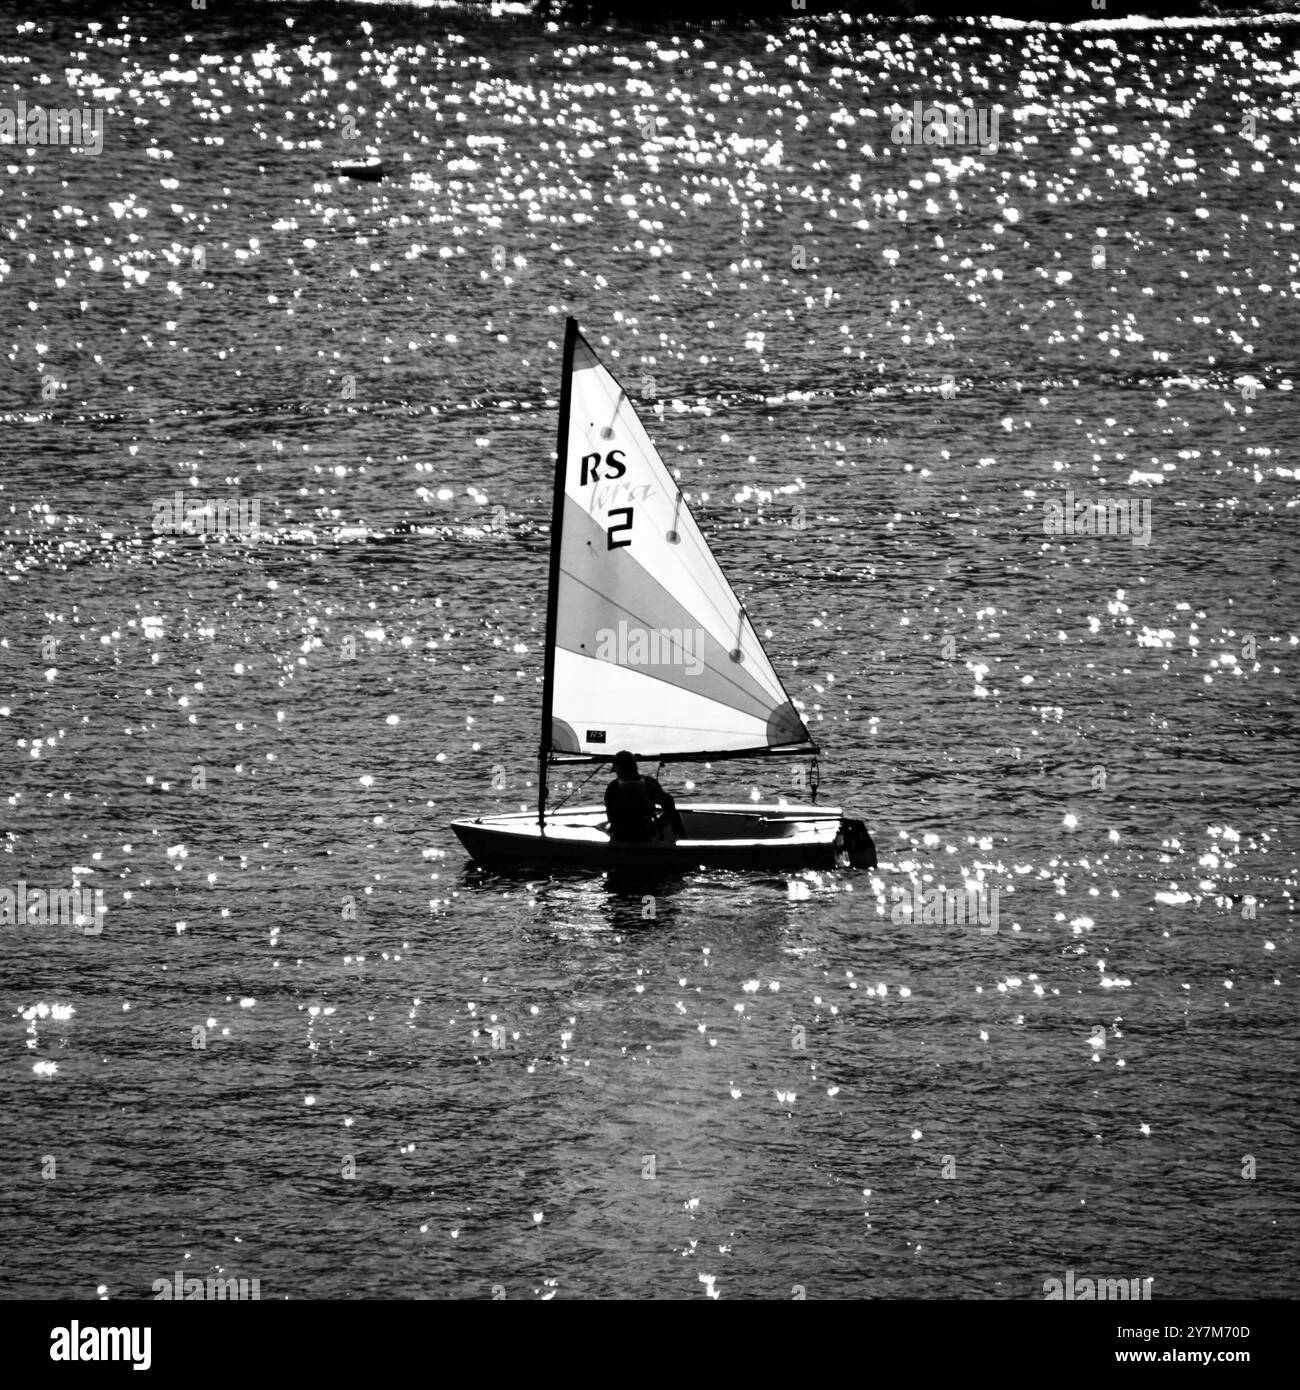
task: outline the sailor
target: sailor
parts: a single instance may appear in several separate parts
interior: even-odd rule
[[[678,836],[684,836],[685,828],[672,798],[654,777],[638,775],[636,759],[628,750],[617,752],[612,761],[615,779],[609,783],[605,793],[605,805],[610,825],[610,839],[630,841],[646,841],[663,838],[663,826],[666,821]]]

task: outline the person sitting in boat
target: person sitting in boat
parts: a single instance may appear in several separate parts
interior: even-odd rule
[[[636,759],[629,751],[624,750],[615,754],[611,764],[616,775],[605,791],[605,806],[609,820],[611,840],[645,841],[664,838],[664,824],[670,825],[677,836],[685,835],[685,828],[672,797],[654,777],[638,775]]]

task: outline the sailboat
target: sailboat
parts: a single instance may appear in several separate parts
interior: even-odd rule
[[[679,871],[699,866],[773,871],[821,866],[876,867],[875,847],[863,822],[816,803],[817,748],[682,496],[620,384],[602,364],[572,317],[566,319],[552,519],[536,810],[454,821],[451,827],[475,862],[495,868],[577,867]],[[811,804],[679,802],[680,830],[646,842],[612,839],[604,805],[548,808],[551,770],[607,762],[621,749],[645,763],[804,756],[811,758]]]

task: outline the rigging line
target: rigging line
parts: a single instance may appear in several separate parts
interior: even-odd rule
[[[574,788],[572,792],[565,796],[554,806],[553,810],[557,811],[567,803],[571,798],[582,790],[601,770],[601,765],[598,763],[589,776],[578,786]]]

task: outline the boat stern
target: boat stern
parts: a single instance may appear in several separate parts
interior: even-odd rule
[[[847,856],[852,867],[859,869],[875,869],[878,863],[877,852],[872,838],[863,820],[845,817],[841,819],[838,839],[840,847]]]

